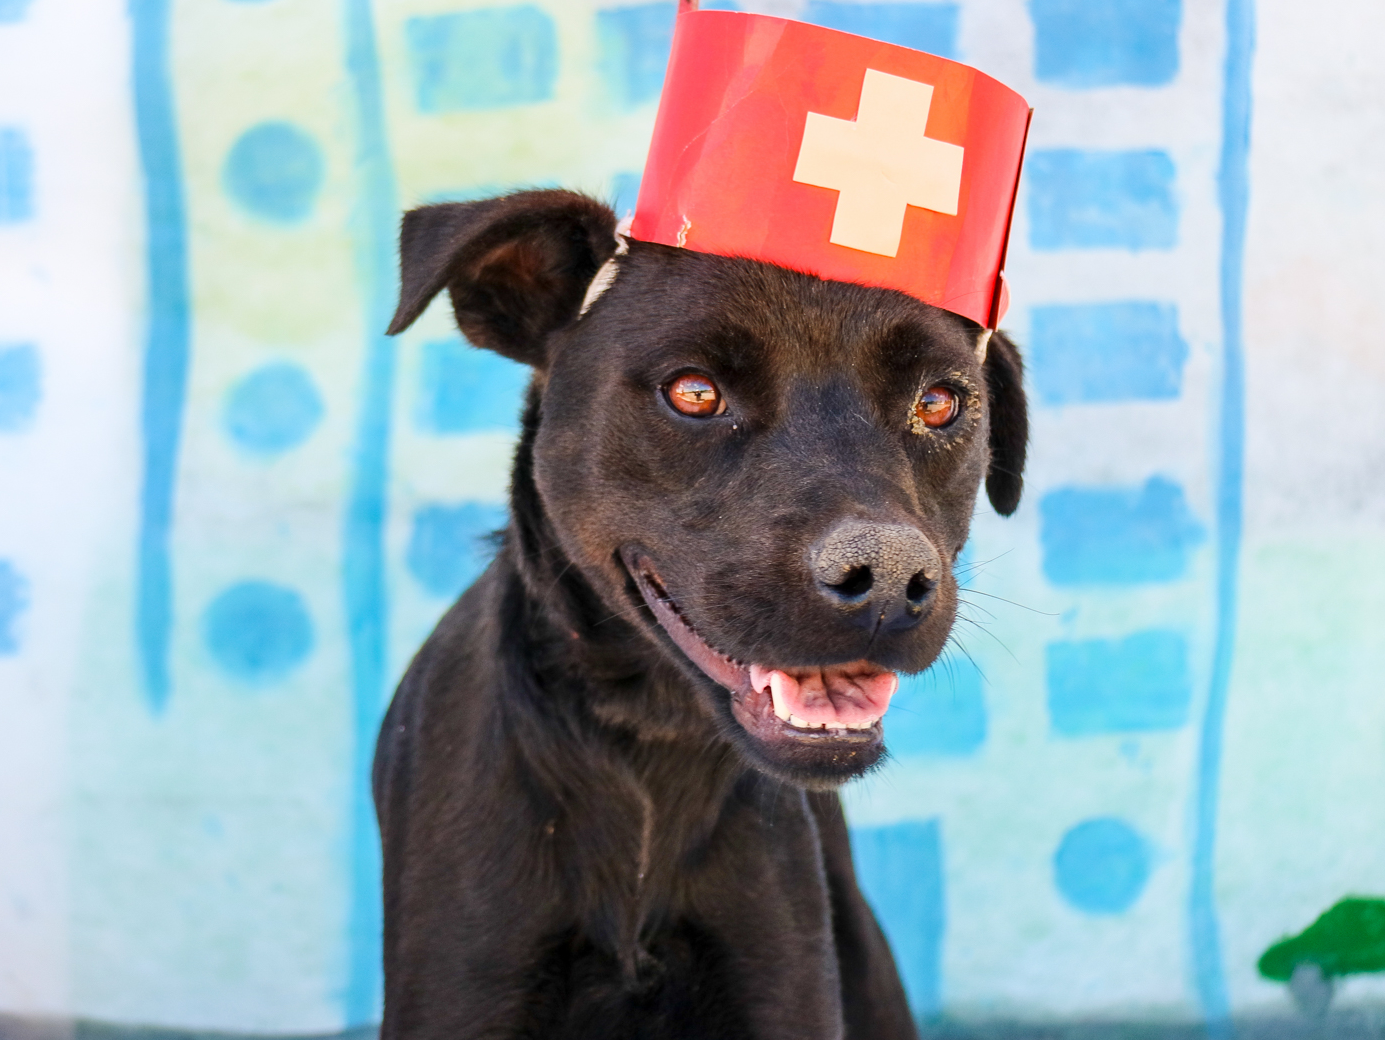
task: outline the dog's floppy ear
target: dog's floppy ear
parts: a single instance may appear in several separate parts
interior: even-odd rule
[[[471,342],[528,365],[544,365],[546,336],[575,318],[593,276],[615,249],[616,216],[608,206],[585,196],[559,189],[523,192],[483,201],[425,206],[404,214],[400,240],[401,300],[387,333],[394,335],[407,329],[441,290],[448,289],[459,329]]]
[[[990,406],[990,462],[986,480],[987,495],[996,511],[1006,517],[1015,511],[1021,498],[1028,434],[1027,404],[1023,387],[1023,364],[1015,344],[1004,334],[998,331],[990,337],[984,365]]]

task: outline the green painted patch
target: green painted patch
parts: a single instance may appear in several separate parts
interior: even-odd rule
[[[1326,978],[1385,971],[1385,899],[1349,897],[1338,902],[1301,933],[1281,940],[1267,949],[1258,961],[1258,970],[1264,978],[1287,982],[1298,965],[1306,963],[1317,964]]]

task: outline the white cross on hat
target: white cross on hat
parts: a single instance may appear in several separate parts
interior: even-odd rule
[[[835,244],[891,257],[898,254],[906,207],[910,205],[950,215],[957,215],[964,151],[963,147],[925,136],[934,86],[867,68],[855,120],[841,119],[809,111],[793,181],[836,190],[840,192],[829,241]]]

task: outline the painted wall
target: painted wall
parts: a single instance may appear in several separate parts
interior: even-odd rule
[[[364,778],[378,717],[413,648],[485,561],[484,533],[499,524],[522,370],[463,345],[438,307],[396,342],[380,336],[394,299],[394,226],[401,206],[557,183],[632,206],[667,50],[673,0],[628,5],[587,0],[0,0],[0,718],[0,1011],[259,1032],[337,1031],[378,1015],[377,854]],[[1377,245],[1385,236],[1385,76],[1374,52],[1385,13],[1368,0],[1317,7],[1278,0],[961,0],[957,3],[747,0],[743,6],[890,39],[976,63],[1025,94],[1037,108],[1011,252],[1012,329],[1028,354],[1036,424],[1027,499],[1015,519],[978,514],[963,619],[950,655],[904,690],[888,722],[894,762],[848,795],[863,880],[892,936],[915,1008],[923,1017],[1192,1020],[1292,1013],[1284,987],[1256,973],[1259,954],[1347,894],[1385,894],[1385,645],[1375,634],[1385,609],[1385,369],[1375,338],[1385,319]],[[1385,998],[1380,983],[1355,977],[1338,988],[1341,1007]]]

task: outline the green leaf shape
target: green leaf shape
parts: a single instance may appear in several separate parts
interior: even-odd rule
[[[1385,898],[1347,897],[1336,903],[1300,934],[1282,939],[1268,948],[1258,961],[1258,971],[1267,979],[1288,982],[1296,966],[1303,963],[1316,963],[1326,978],[1385,971]]]

